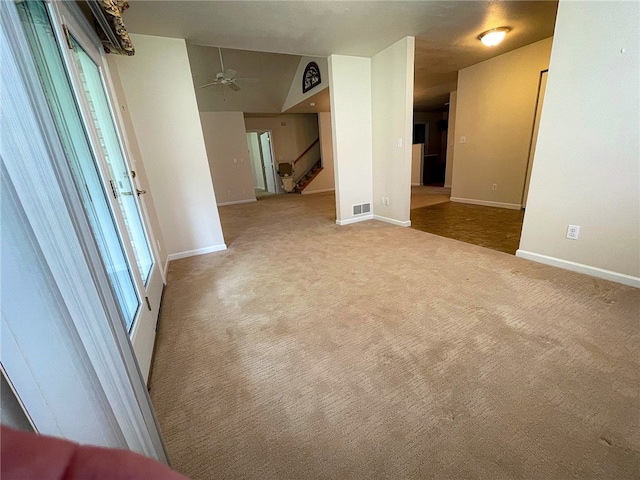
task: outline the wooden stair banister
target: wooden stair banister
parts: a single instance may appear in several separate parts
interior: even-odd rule
[[[293,163],[294,165],[302,159],[306,153],[308,153],[311,149],[313,147],[319,142],[319,138],[317,138],[304,152],[295,159]]]

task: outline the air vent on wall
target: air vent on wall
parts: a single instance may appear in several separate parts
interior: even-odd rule
[[[366,214],[371,212],[371,208],[370,203],[365,203],[363,204],[353,205],[353,215],[361,215]]]

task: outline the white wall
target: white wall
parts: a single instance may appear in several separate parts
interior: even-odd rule
[[[535,110],[540,72],[548,68],[552,39],[548,38],[461,70],[458,77],[457,103],[455,126],[456,143],[454,153],[451,200],[518,209],[521,205]],[[466,137],[466,143],[460,143],[460,137]],[[496,191],[492,189],[493,183],[497,185]]]
[[[544,106],[540,126],[521,241],[517,255],[633,285],[640,288],[640,55],[638,37],[640,29],[640,5],[636,2],[585,2],[575,3],[561,0],[559,5]],[[568,224],[580,225],[579,240],[570,240],[565,238]]]
[[[256,201],[251,161],[250,162],[243,112],[201,112],[200,116],[209,165],[217,200],[219,205]]]
[[[374,218],[403,226],[410,226],[410,215],[413,107],[413,77],[415,38],[406,37],[375,55],[371,60],[373,160],[373,206]],[[389,199],[388,205],[382,205],[382,196]]]
[[[114,57],[113,64],[117,67],[134,129],[156,206],[161,230],[170,259],[225,249],[207,157],[184,40],[133,34],[131,39],[136,47],[136,55],[131,57]]]
[[[457,91],[450,92],[449,103],[448,125],[447,134],[446,162],[445,179],[444,187],[451,188],[453,175],[453,161],[455,148],[456,138],[455,130],[456,120],[457,96]]]
[[[305,194],[316,193],[335,190],[335,187],[332,132],[331,121],[331,116],[330,112],[320,112],[318,115],[318,122],[322,163],[323,169],[302,193]]]
[[[291,84],[289,92],[282,108],[283,112],[299,103],[303,100],[312,96],[318,93],[322,90],[328,87],[329,83],[328,74],[328,62],[327,58],[321,57],[302,57],[300,61],[295,75]],[[303,84],[303,77],[304,71],[308,63],[313,61],[318,65],[320,72],[320,76],[321,82],[304,94],[302,88]]]
[[[330,55],[329,60],[329,80],[331,92],[331,114],[336,193],[336,223],[343,225],[372,218],[372,215],[353,216],[352,204],[373,203],[372,144],[372,113],[371,58],[336,55]]]

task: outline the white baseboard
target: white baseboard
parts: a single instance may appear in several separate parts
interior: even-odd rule
[[[411,183],[411,186],[420,186],[423,184],[419,183]]]
[[[452,188],[451,184],[448,185],[446,184],[445,183],[444,188]]]
[[[201,255],[214,252],[223,251],[227,249],[227,247],[224,243],[219,245],[216,245],[199,249],[191,250],[168,255],[167,260],[167,264],[171,261],[183,258],[194,256]]]
[[[411,225],[411,221],[401,221],[382,216],[377,215],[373,214],[373,219],[384,222],[403,227],[410,227]]]
[[[612,281],[634,287],[640,288],[640,278],[596,267],[561,259],[523,250],[518,249],[515,256],[556,267]]]
[[[344,220],[336,220],[336,224],[340,225],[341,226],[352,224],[364,221],[373,219],[373,215],[371,214],[367,214],[369,215],[358,216],[360,217],[355,217]]]
[[[471,204],[509,209],[518,210],[522,209],[521,204],[516,204],[500,202],[472,199],[457,197],[450,197],[450,201],[460,203]]]
[[[319,190],[307,191],[306,189],[302,191],[302,193],[303,195],[308,194],[312,194],[330,192],[334,192],[335,190],[335,188],[331,188],[327,189],[323,189]]]
[[[255,202],[258,200],[255,198],[251,199],[249,199],[234,201],[219,203],[217,205],[218,207],[231,205],[249,203]]]

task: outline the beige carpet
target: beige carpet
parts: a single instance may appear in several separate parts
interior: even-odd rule
[[[254,203],[220,208],[228,251],[172,262],[164,297],[150,391],[175,469],[197,479],[402,479],[636,479],[640,477],[640,290],[537,264],[505,254],[407,228],[372,221],[341,227],[335,225],[333,195],[273,196]]]

